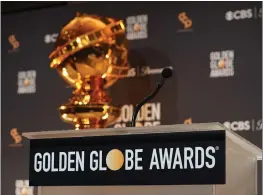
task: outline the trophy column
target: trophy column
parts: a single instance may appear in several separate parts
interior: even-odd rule
[[[113,123],[120,115],[120,109],[116,107],[110,105],[110,99],[107,92],[103,90],[106,80],[98,76],[97,77],[91,76],[89,79],[84,81],[80,87],[73,92],[73,95],[66,104],[60,106],[59,110],[61,118],[66,122],[74,124],[76,130],[80,129],[97,128],[105,127],[109,124]]]

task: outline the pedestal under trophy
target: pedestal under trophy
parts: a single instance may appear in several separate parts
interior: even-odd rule
[[[78,13],[76,17],[63,27],[56,41],[56,47],[49,57],[51,61],[50,67],[56,69],[61,77],[70,85],[75,88],[72,96],[68,102],[59,107],[60,116],[64,121],[75,125],[75,129],[100,128],[104,128],[114,123],[120,114],[120,108],[110,105],[111,100],[105,89],[111,86],[119,79],[126,76],[129,68],[127,60],[127,42],[125,36],[125,28],[122,21],[117,21],[111,18],[105,18],[97,16]]]

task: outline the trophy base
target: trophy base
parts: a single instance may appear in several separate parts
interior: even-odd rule
[[[86,105],[61,105],[59,109],[60,115],[63,121],[70,123],[75,125],[75,129],[77,130],[81,129],[100,128],[104,128],[112,124],[117,120],[120,115],[120,109],[117,107],[112,106],[105,104],[88,104]]]

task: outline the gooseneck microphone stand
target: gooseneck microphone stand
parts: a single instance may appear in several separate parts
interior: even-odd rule
[[[162,87],[164,85],[165,79],[171,77],[172,75],[172,70],[170,68],[167,68],[163,69],[162,73],[162,77],[158,83],[157,82],[157,86],[155,90],[141,101],[138,105],[137,104],[133,113],[132,120],[130,126],[131,127],[135,127],[137,115],[143,105],[150,100],[153,99]]]

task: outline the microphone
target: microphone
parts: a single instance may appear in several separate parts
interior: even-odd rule
[[[172,75],[172,70],[169,68],[164,68],[161,74],[162,76],[160,80],[157,84],[157,86],[155,90],[150,94],[143,99],[139,104],[137,104],[133,113],[132,119],[130,127],[135,127],[135,123],[136,121],[137,115],[142,106],[147,102],[156,96],[156,95],[162,87],[164,85],[165,79],[171,77]]]

